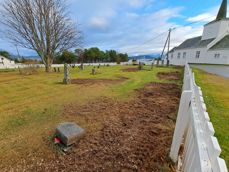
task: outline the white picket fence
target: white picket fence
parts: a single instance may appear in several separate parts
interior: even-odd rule
[[[0,64],[0,69],[10,69],[25,68],[32,67],[30,66],[43,68],[46,67],[42,64],[16,64],[4,65]],[[113,63],[107,62],[109,63],[84,63],[84,66],[100,66],[98,65],[104,66],[106,65],[113,66],[117,65],[117,63]],[[52,64],[52,67],[64,67],[64,64]],[[82,64],[73,64],[71,65],[79,66]],[[121,63],[121,65],[125,65],[125,63]]]
[[[175,162],[178,162],[179,166],[178,171],[187,172],[227,172],[227,169],[225,161],[219,157],[221,153],[221,149],[217,139],[214,135],[215,131],[211,122],[205,105],[201,88],[196,85],[194,75],[191,70],[188,64],[185,66],[184,81],[183,90],[180,103],[174,135],[170,155],[171,159]]]

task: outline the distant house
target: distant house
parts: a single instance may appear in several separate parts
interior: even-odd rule
[[[15,62],[2,56],[0,56],[0,67],[5,67],[10,66],[15,64]]]
[[[171,50],[169,54],[169,59],[171,64],[178,65],[183,65],[186,63],[210,64],[229,64],[229,18],[227,18],[227,0],[223,0],[219,11],[217,16],[215,20],[205,25],[204,28],[202,36],[197,37],[189,39],[185,41],[180,45]]]

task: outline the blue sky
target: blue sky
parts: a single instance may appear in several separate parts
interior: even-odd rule
[[[120,52],[127,53],[130,55],[144,54],[149,53],[158,53],[161,51],[166,38],[166,33],[156,39],[150,40],[159,34],[163,33],[171,27],[178,27],[180,28],[172,32],[172,39],[171,45],[172,47],[176,46],[186,39],[192,37],[202,35],[203,24],[207,23],[215,18],[220,4],[221,4],[221,0],[68,0],[69,11],[73,21],[75,21],[79,29],[82,30],[84,37],[83,47],[86,48],[96,46],[104,50],[109,49],[114,49]],[[7,42],[7,40],[0,39],[0,49],[7,50],[16,55],[16,48]],[[33,51],[27,50],[19,47],[19,51],[21,55],[36,55]],[[193,25],[182,27],[181,26],[191,22],[200,21],[198,20],[204,21]]]

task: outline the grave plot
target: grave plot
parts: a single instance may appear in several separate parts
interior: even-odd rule
[[[181,76],[181,73],[179,72],[159,72],[157,75],[157,77],[161,80],[180,80]]]
[[[73,104],[65,105],[64,115],[67,119],[71,119],[77,115],[82,116],[87,123],[95,126],[99,126],[100,129],[94,130],[93,127],[87,130],[87,134],[82,138],[80,142],[73,147],[72,152],[65,155],[61,155],[57,153],[54,157],[45,158],[44,156],[42,160],[37,159],[34,163],[21,163],[17,168],[22,167],[28,171],[78,171],[144,171],[152,171],[156,172],[162,170],[173,171],[174,168],[168,157],[171,144],[180,94],[180,88],[174,84],[169,84],[149,83],[144,88],[136,90],[136,98],[127,102],[120,102],[114,99],[103,97],[90,102],[86,105],[80,106]]]
[[[82,85],[86,85],[101,84],[118,84],[123,82],[129,78],[121,77],[117,78],[119,79],[72,79],[71,82],[73,84]]]

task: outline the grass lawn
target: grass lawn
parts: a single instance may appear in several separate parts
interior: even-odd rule
[[[216,137],[217,137],[221,147],[222,151],[221,157],[225,159],[228,167],[229,165],[229,79],[224,78],[219,76],[207,73],[201,70],[195,69],[193,69],[194,73],[195,73],[196,79],[197,84],[201,87],[204,95],[204,99],[207,106],[207,109],[216,132]]]
[[[10,70],[0,71],[0,157],[0,166],[7,163],[12,164],[20,157],[30,157],[31,154],[44,154],[48,156],[52,155],[52,151],[47,144],[47,140],[51,139],[53,131],[58,123],[69,120],[77,123],[88,130],[96,130],[100,127],[87,122],[79,115],[71,119],[67,119],[62,115],[64,110],[64,105],[72,103],[82,105],[87,103],[91,100],[104,96],[118,99],[122,101],[129,99],[134,98],[134,90],[141,87],[150,82],[176,82],[174,81],[169,81],[159,80],[156,73],[160,72],[181,71],[182,69],[160,67],[150,70],[150,67],[145,67],[145,70],[137,72],[124,72],[120,69],[131,68],[126,66],[104,67],[104,66],[98,69],[98,74],[94,76],[90,74],[92,67],[86,67],[86,69],[81,72],[78,68],[71,69],[70,73],[71,79],[78,78],[105,79],[116,79],[120,77],[130,78],[117,84],[97,84],[84,86],[75,84],[67,85],[62,85],[63,73],[45,73],[42,68],[37,74],[25,76],[20,74],[17,70],[14,71]],[[220,129],[226,133],[226,120],[221,119],[225,127]],[[212,114],[220,114],[226,117],[226,114],[216,112]],[[228,137],[226,142],[225,140],[225,144],[228,143]],[[217,127],[214,128],[218,131]],[[220,141],[223,140],[219,137]],[[179,80],[178,84],[181,84]],[[226,108],[224,110],[228,112]],[[224,156],[226,156],[224,151]]]

